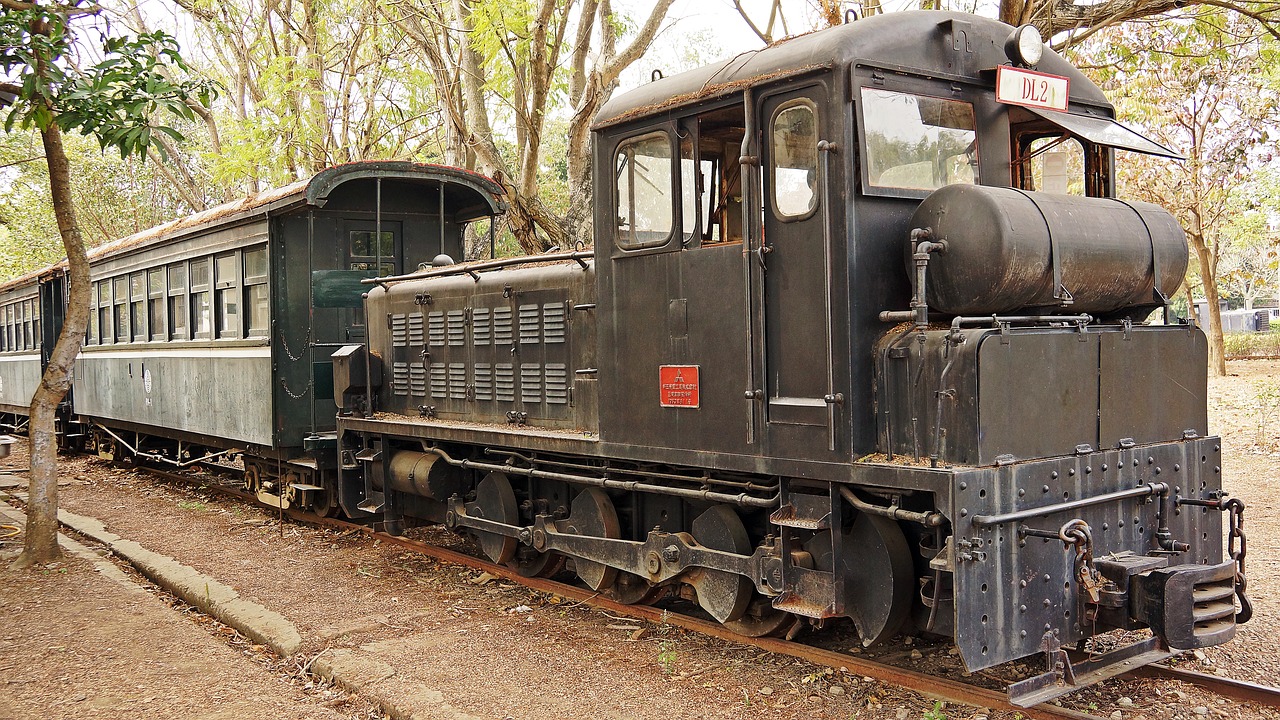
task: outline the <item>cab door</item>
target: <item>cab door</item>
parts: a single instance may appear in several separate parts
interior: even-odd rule
[[[832,362],[831,239],[828,227],[831,179],[826,176],[833,163],[826,160],[826,141],[832,141],[826,87],[817,83],[795,87],[762,98],[760,105],[763,235],[758,256],[763,275],[764,341],[764,408],[770,454],[810,457],[835,448],[836,411],[840,397],[835,394]]]

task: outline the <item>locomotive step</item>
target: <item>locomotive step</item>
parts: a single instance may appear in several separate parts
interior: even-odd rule
[[[357,508],[362,511],[370,513],[381,513],[385,505],[385,496],[383,492],[374,490],[366,500],[358,504]]]
[[[788,502],[770,515],[770,522],[779,526],[790,527],[812,530],[821,530],[830,528],[830,517],[831,513],[830,500],[827,496],[793,494],[788,498]]]

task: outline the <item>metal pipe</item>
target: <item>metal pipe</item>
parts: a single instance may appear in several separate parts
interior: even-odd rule
[[[1090,324],[1094,318],[1086,313],[1079,315],[1037,315],[1003,316],[996,315],[984,316],[958,316],[952,319],[952,328],[954,332],[964,325],[977,325],[987,323],[994,325],[1019,322],[1023,323],[1040,322],[1052,322],[1080,324]]]
[[[1169,492],[1169,486],[1165,483],[1147,483],[1147,484],[1126,490],[1118,491],[1073,501],[997,515],[975,515],[971,521],[974,525],[985,526],[1002,524],[1043,517],[1057,513],[1137,497],[1145,497]]]
[[[832,300],[832,282],[831,259],[832,252],[831,229],[831,215],[829,158],[836,150],[836,144],[824,140],[819,142],[817,148],[821,156],[823,204],[822,225],[824,277],[824,303],[826,327],[827,389],[826,398],[837,401],[827,402],[829,435],[828,448],[831,452],[836,449],[837,432],[836,421],[836,406],[844,398],[835,392],[833,334],[834,330]]]
[[[307,345],[302,352],[306,353],[307,365],[307,371],[309,378],[307,393],[310,397],[310,431],[313,436],[316,432],[316,404],[314,358],[314,353],[312,349],[316,340],[314,332],[315,324],[315,304],[313,275],[314,271],[314,223],[315,215],[314,210],[308,210],[308,217],[307,281],[308,289],[308,318]]]
[[[632,481],[619,481],[602,478],[543,471],[532,468],[522,468],[501,464],[479,462],[465,459],[461,460],[453,458],[440,448],[432,447],[428,451],[438,455],[448,463],[462,468],[522,475],[532,478],[558,481],[633,492],[642,492],[667,495],[699,501],[733,503],[744,507],[775,508],[779,506],[780,494],[768,499],[749,496],[745,493],[734,495],[706,490],[691,490],[680,488],[671,488]]]
[[[364,314],[365,334],[365,353],[364,362],[366,398],[364,417],[369,418],[373,417],[373,399],[372,375],[371,330],[368,297],[368,293],[363,293],[361,306]]]
[[[375,182],[375,235],[374,239],[375,249],[375,277],[379,276],[381,271],[381,246],[382,200],[382,179],[379,175]]]
[[[755,444],[755,420],[758,407],[763,407],[763,403],[757,406],[756,401],[762,399],[763,389],[758,387],[754,351],[755,319],[753,315],[752,262],[751,231],[753,216],[751,208],[752,195],[749,189],[753,174],[745,171],[744,166],[750,167],[752,146],[755,131],[754,93],[749,85],[743,93],[744,121],[744,135],[740,146],[739,169],[743,242],[743,285],[745,297],[744,305],[746,336],[746,362],[747,382],[746,395],[751,403],[746,419],[746,441],[748,445]],[[722,234],[727,233],[727,227],[722,227]]]
[[[886,517],[896,520],[904,520],[935,528],[944,524],[946,520],[942,514],[936,511],[922,512],[903,510],[895,504],[886,507],[866,502],[860,498],[849,487],[839,486],[840,495],[856,509],[865,513]]]
[[[565,260],[575,260],[586,269],[586,260],[594,259],[594,252],[569,251],[571,252],[550,253],[539,255],[514,257],[452,266],[436,267],[406,274],[362,279],[361,284],[376,284],[381,286],[400,281],[461,274],[473,274],[488,270],[498,269],[514,265]]]
[[[545,462],[557,467],[584,470],[593,470],[598,469],[606,473],[613,472],[663,480],[670,480],[738,488],[749,490],[778,492],[781,484],[763,485],[746,481],[735,481],[713,478],[709,474],[697,477],[693,476],[634,469],[615,469],[607,467],[597,468],[585,464],[562,461]],[[486,453],[520,459],[532,465],[535,461],[530,457],[514,451],[487,449]]]

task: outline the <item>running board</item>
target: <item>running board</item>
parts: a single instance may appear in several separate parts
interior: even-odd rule
[[[1161,644],[1159,637],[1154,637],[1120,648],[1100,656],[1088,658],[1072,665],[1065,650],[1060,647],[1045,651],[1054,667],[1046,673],[1018,682],[1008,687],[1009,702],[1014,706],[1028,708],[1051,700],[1081,688],[1168,658],[1176,653]]]

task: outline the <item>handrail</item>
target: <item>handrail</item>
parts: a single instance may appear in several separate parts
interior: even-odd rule
[[[379,285],[413,279],[419,279],[460,274],[469,274],[478,281],[480,272],[508,267],[514,265],[565,260],[576,260],[585,270],[588,266],[585,260],[595,257],[592,251],[570,251],[537,255],[530,255],[508,258],[504,258],[464,265],[448,265],[401,275],[361,279],[361,284],[375,284]]]

